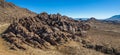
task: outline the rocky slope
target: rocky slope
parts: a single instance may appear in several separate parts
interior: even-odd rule
[[[43,13],[36,15],[38,16],[30,17],[25,17],[18,20],[17,20],[10,25],[7,30],[3,33],[2,38],[9,43],[10,43],[9,46],[10,44],[10,49],[15,50],[26,50],[30,49],[27,47],[30,47],[38,49],[54,49],[54,48],[61,52],[62,50],[63,55],[67,53],[68,55],[81,54],[83,53],[78,53],[78,50],[79,51],[83,48],[90,49],[107,54],[114,55],[118,55],[120,54],[119,49],[112,46],[108,46],[101,44],[92,42],[87,35],[87,31],[91,28],[90,27],[89,25],[84,23],[84,22],[74,20],[69,18],[70,17],[59,15],[61,14],[48,14],[44,12]],[[76,46],[78,47],[69,47],[73,45],[72,44],[65,46],[63,45],[65,45],[70,42],[71,42],[71,41],[76,43],[80,43]],[[96,20],[93,18],[87,23],[90,23]],[[73,48],[75,52],[72,53],[71,50]],[[61,49],[63,49],[66,48],[65,51],[66,51],[64,54],[64,50]],[[95,39],[91,37],[91,40]],[[92,34],[88,35],[91,36],[91,35]],[[59,47],[62,46],[64,47]],[[76,49],[77,51],[75,51]],[[81,49],[78,49],[79,48]]]
[[[80,41],[79,39],[82,37],[86,37],[86,31],[90,29],[90,26],[86,24],[84,24],[78,21],[73,20],[66,16],[62,16],[59,14],[52,14],[48,15],[48,14],[44,12],[45,13],[42,13],[34,17],[27,17],[20,19],[19,20],[14,22],[8,27],[7,31],[5,31],[5,34],[3,36],[4,39],[13,45],[12,47],[13,47],[25,50],[27,48],[24,48],[24,44],[34,47],[39,48],[48,48],[48,46],[53,45],[51,46],[58,45],[65,43],[70,40]]]

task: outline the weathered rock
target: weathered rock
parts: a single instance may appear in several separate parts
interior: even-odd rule
[[[43,49],[41,48],[46,48],[51,45],[54,46],[54,45],[58,45],[63,44],[70,40],[79,41],[82,36],[86,36],[87,35],[83,33],[83,30],[86,34],[87,33],[86,30],[88,30],[87,25],[84,24],[78,21],[75,21],[66,16],[62,16],[59,14],[55,15],[57,14],[50,15],[45,12],[42,13],[37,15],[38,16],[32,17],[25,17],[18,20],[17,20],[11,24],[6,32],[5,32],[3,37],[4,39],[12,44],[14,44],[17,48],[22,49],[24,49],[25,51],[24,44],[34,47],[40,48]],[[84,28],[82,27],[85,26]]]

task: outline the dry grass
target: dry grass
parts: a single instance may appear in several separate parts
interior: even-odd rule
[[[2,33],[7,29],[10,24],[8,23],[0,23],[0,35]]]
[[[44,50],[36,49],[31,47],[27,47],[28,49],[24,51],[22,50],[16,50],[18,51],[11,50],[9,49],[9,45],[7,45],[7,44],[1,37],[0,39],[1,43],[0,41],[0,48],[1,46],[0,51],[0,55],[105,55],[103,53],[97,52],[93,50],[87,49],[82,47],[81,44],[80,44],[76,42],[72,41],[61,46],[56,46],[59,48],[55,49]]]
[[[59,47],[57,50],[65,55],[106,55],[100,52],[98,52],[94,50],[88,49],[81,46],[83,45],[77,42],[71,41],[70,42],[64,45],[60,46]]]
[[[99,24],[93,24],[96,26],[93,26],[93,27],[97,26],[95,27],[97,28],[92,28],[89,32],[89,36],[91,37],[91,41],[95,43],[95,44],[99,44],[106,45],[119,49],[120,49],[119,45],[120,47],[120,25],[116,25],[110,24],[101,23]]]

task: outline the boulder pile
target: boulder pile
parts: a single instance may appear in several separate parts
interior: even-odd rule
[[[49,48],[49,46],[54,46],[61,45],[71,40],[75,41],[79,41],[80,39],[78,38],[86,37],[87,35],[87,30],[91,29],[89,28],[91,27],[87,24],[85,24],[79,21],[74,20],[66,16],[63,16],[59,14],[48,14],[45,12],[42,13],[37,15],[38,16],[32,17],[25,17],[18,20],[15,20],[8,28],[4,33],[3,36],[3,38],[7,41],[13,46],[12,49],[15,48],[26,50],[27,49],[23,46],[26,45],[36,48],[41,48],[39,49],[45,48]]]

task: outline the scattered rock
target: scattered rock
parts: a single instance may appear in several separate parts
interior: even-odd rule
[[[114,55],[119,55],[120,53],[118,50],[112,47],[101,45],[97,45],[90,43],[87,42],[87,44],[84,40],[83,42],[83,47],[91,49],[102,52],[102,53]]]

